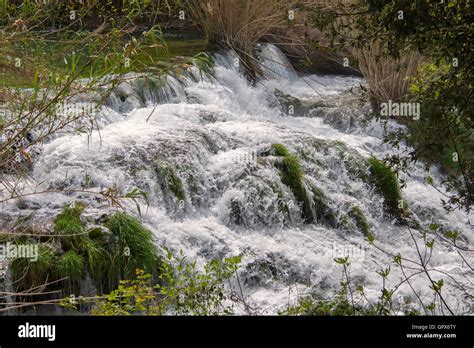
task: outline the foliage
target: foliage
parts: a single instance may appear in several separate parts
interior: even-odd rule
[[[410,174],[409,164],[422,160],[430,163],[443,163],[448,170],[453,169],[445,157],[457,157],[458,170],[441,183],[449,194],[443,202],[447,210],[462,209],[469,212],[472,206],[473,196],[474,160],[471,154],[474,146],[472,117],[474,110],[471,102],[473,91],[472,82],[474,53],[469,43],[473,41],[474,35],[472,4],[467,0],[444,2],[433,0],[408,2],[403,0],[364,0],[362,1],[337,1],[335,5],[315,14],[314,25],[320,28],[329,28],[335,43],[361,50],[370,50],[375,46],[380,53],[372,62],[383,64],[384,60],[390,59],[399,60],[407,56],[407,52],[419,52],[424,58],[425,64],[415,78],[406,99],[420,104],[420,120],[408,120],[409,131],[397,131],[387,136],[386,141],[396,147],[404,140],[413,146],[413,150],[404,155],[393,155],[389,159],[396,170],[403,170]]]
[[[188,261],[182,254],[176,256],[168,249],[166,259],[161,266],[160,284],[153,285],[151,275],[146,273],[142,270],[136,270],[136,280],[123,280],[117,289],[98,301],[90,314],[97,315],[131,315],[135,314],[148,315],[163,315],[167,314],[188,315],[225,315],[232,314],[232,309],[224,303],[228,299],[225,293],[225,282],[231,279],[235,273],[240,262],[240,257],[234,257],[221,260],[212,260],[205,265],[203,271],[198,271],[195,262]]]
[[[121,279],[132,279],[136,268],[145,269],[148,273],[156,275],[159,269],[160,261],[151,233],[137,220],[124,213],[117,213],[109,217],[105,225],[101,228],[97,227],[93,229],[96,235],[94,239],[91,238],[91,231],[87,231],[85,224],[80,220],[84,208],[80,203],[63,207],[63,211],[55,218],[53,228],[55,235],[38,243],[40,252],[37,262],[26,258],[19,258],[12,261],[10,266],[13,271],[14,277],[18,279],[17,290],[43,285],[48,288],[47,282],[51,282],[57,285],[58,281],[64,281],[70,290],[74,290],[79,281],[89,274],[99,293],[115,289]]]
[[[65,206],[62,212],[55,218],[53,223],[54,229],[54,233],[60,235],[59,239],[64,250],[72,249],[77,251],[83,248],[85,240],[87,237],[87,233],[85,232],[84,223],[82,222],[80,217],[83,211],[84,206],[80,204],[76,204],[71,206]]]
[[[145,274],[143,270],[136,269],[136,278],[133,280],[122,280],[117,289],[113,291],[104,298],[104,300],[100,300],[97,304],[91,311],[91,315],[116,315],[161,315],[160,307],[156,305],[157,295],[151,284],[151,274]]]
[[[74,251],[70,250],[63,255],[59,257],[57,261],[57,265],[56,265],[59,277],[63,278],[68,278],[72,280],[78,280],[83,276],[84,272],[84,262],[83,258]]]
[[[36,260],[30,258],[22,257],[17,258],[11,261],[10,266],[17,290],[29,290],[42,286],[46,283],[55,279],[55,273],[56,275],[55,267],[56,257],[52,248],[46,245],[39,244],[38,247],[38,256]]]
[[[282,183],[289,187],[298,202],[301,206],[302,212],[302,216],[307,223],[311,223],[314,219],[309,198],[303,183],[303,177],[304,173],[300,165],[298,158],[290,154],[288,150],[282,144],[273,144],[272,148],[277,156],[283,156],[283,160],[278,165],[280,169],[280,175]]]
[[[151,232],[147,229],[136,219],[131,217],[124,213],[118,212],[111,216],[107,220],[106,225],[117,239],[115,249],[112,258],[111,266],[116,269],[121,279],[132,277],[137,268],[143,269],[148,273],[153,273],[156,269],[158,265],[158,256]]]

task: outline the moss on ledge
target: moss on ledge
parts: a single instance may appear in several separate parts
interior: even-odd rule
[[[370,226],[364,214],[361,209],[357,206],[353,206],[349,212],[348,211],[348,216],[353,219],[357,228],[366,236],[370,233]]]
[[[405,209],[398,206],[402,200],[400,187],[396,176],[392,169],[383,162],[374,157],[370,157],[367,161],[369,168],[369,182],[376,190],[380,194],[384,197],[384,205],[387,212],[388,213],[395,216],[400,216],[400,214]]]

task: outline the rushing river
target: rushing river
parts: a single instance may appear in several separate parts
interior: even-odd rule
[[[351,166],[360,164],[371,155],[382,158],[395,150],[382,142],[385,132],[400,126],[390,120],[386,125],[369,117],[370,108],[362,94],[363,79],[344,76],[298,76],[276,46],[263,45],[261,66],[268,77],[251,86],[239,71],[231,54],[215,55],[214,77],[202,77],[194,68],[178,79],[169,77],[163,88],[137,81],[122,85],[98,114],[100,131],[94,131],[91,136],[67,135],[57,137],[45,145],[32,170],[36,190],[58,188],[80,188],[87,175],[89,191],[115,186],[124,194],[136,187],[148,193],[148,204],[141,203],[142,221],[155,234],[158,245],[166,245],[200,262],[216,257],[243,255],[239,277],[246,302],[263,314],[276,313],[305,293],[331,295],[339,286],[342,268],[333,261],[335,257],[350,256],[352,277],[359,284],[364,284],[369,299],[375,300],[380,296],[381,278],[375,271],[389,266],[392,259],[370,245],[359,230],[350,224],[342,227],[342,221],[352,207],[357,205],[366,217],[378,245],[392,253],[417,259],[416,251],[407,228],[395,222],[384,213],[383,199],[362,180],[351,174]],[[424,226],[434,222],[447,229],[459,231],[471,244],[474,240],[473,217],[459,211],[447,214],[441,204],[442,194],[423,182],[430,174],[438,185],[442,177],[435,167],[427,174],[420,165],[412,167],[410,176],[401,176],[407,182],[401,193],[416,219]],[[302,217],[301,208],[290,189],[282,183],[279,172],[270,153],[271,144],[284,144],[293,155],[297,156],[305,173],[304,183],[308,187],[316,187],[324,193],[328,207],[335,215],[335,222],[328,223],[314,211],[314,221],[307,223]],[[74,194],[49,193],[30,196],[20,204],[12,200],[2,206],[2,213],[12,216],[35,214],[36,219],[49,219],[60,211],[63,205],[78,200],[86,203],[85,217],[92,221],[111,210],[107,202],[83,193]],[[472,273],[454,249],[436,243],[430,265],[450,275],[472,289]],[[436,279],[445,278],[447,302],[459,313],[472,313],[453,281],[439,273],[433,273]],[[418,276],[410,283],[428,304],[434,297],[425,276]],[[417,301],[406,284],[397,292],[399,301]],[[400,281],[400,271],[392,264],[389,285]],[[170,176],[179,178],[183,190],[173,186]],[[137,215],[135,205],[131,201],[127,206],[128,212]]]

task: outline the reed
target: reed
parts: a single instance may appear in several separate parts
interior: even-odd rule
[[[198,24],[205,33],[210,44],[216,44],[222,47],[229,48],[235,52],[240,59],[243,70],[252,77],[263,73],[257,67],[253,51],[256,43],[262,40],[271,33],[288,25],[288,13],[293,7],[295,1],[275,0],[225,0],[191,1],[186,2]]]

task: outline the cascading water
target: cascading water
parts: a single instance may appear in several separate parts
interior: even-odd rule
[[[88,190],[97,191],[114,185],[122,194],[136,187],[148,193],[149,203],[141,207],[143,223],[155,234],[157,243],[185,252],[188,257],[203,261],[216,257],[244,255],[239,275],[245,300],[263,314],[277,313],[305,292],[327,294],[336,291],[340,280],[340,268],[332,259],[350,255],[352,277],[365,286],[368,298],[374,301],[380,294],[380,278],[375,272],[382,266],[387,267],[393,260],[368,244],[363,234],[348,218],[354,206],[364,214],[378,243],[390,252],[416,258],[413,243],[406,229],[384,214],[383,198],[354,173],[354,168],[364,169],[364,160],[372,155],[380,158],[395,151],[381,141],[386,129],[380,122],[368,118],[369,108],[361,96],[362,78],[340,76],[298,76],[277,47],[261,45],[262,68],[268,77],[252,87],[234,65],[234,58],[230,53],[216,55],[215,77],[201,77],[194,68],[179,79],[170,77],[161,83],[152,79],[138,79],[120,86],[99,113],[100,135],[96,130],[90,138],[68,135],[59,137],[46,144],[32,171],[32,176],[39,185],[36,190],[59,188],[80,188],[88,176]],[[472,243],[474,235],[470,224],[474,219],[463,212],[445,213],[441,204],[442,194],[424,183],[425,171],[415,165],[401,194],[413,213],[413,218],[423,225],[433,222],[459,232]],[[29,196],[20,203],[10,201],[2,207],[3,213],[12,216],[34,214],[36,219],[51,219],[64,205],[78,199],[86,204],[85,216],[92,221],[110,210],[108,203],[86,194],[49,193]],[[308,194],[308,211],[282,179],[278,163],[282,160],[271,151],[272,144],[282,144],[298,159],[305,174],[303,183]],[[470,279],[469,270],[455,251],[439,245],[433,252],[432,264],[457,279]],[[449,279],[445,279],[449,303],[455,308],[465,308],[459,291]],[[433,298],[428,282],[419,276],[411,284],[426,299]],[[409,288],[401,287],[401,296],[414,297]],[[429,174],[439,183],[441,176],[434,167]],[[319,193],[324,197],[323,213],[316,199]],[[400,279],[397,269],[392,270],[394,282]],[[390,121],[386,127],[400,127]],[[137,212],[131,203],[128,211]]]

